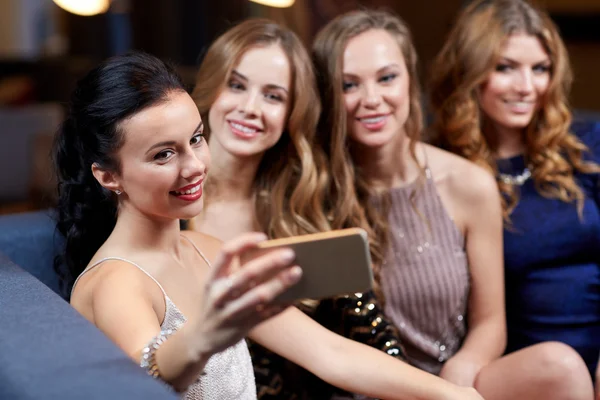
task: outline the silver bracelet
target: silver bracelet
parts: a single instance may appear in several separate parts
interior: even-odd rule
[[[139,365],[146,370],[149,375],[155,378],[160,378],[160,372],[155,358],[155,354],[159,347],[165,342],[167,338],[176,331],[169,329],[160,332],[157,336],[152,339],[142,351],[141,361]]]

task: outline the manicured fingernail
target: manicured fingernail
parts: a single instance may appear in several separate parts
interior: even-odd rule
[[[256,237],[258,241],[263,241],[268,239],[267,235],[263,233],[257,233]]]
[[[289,277],[294,281],[298,280],[301,277],[302,273],[302,269],[298,266],[293,266],[289,271]]]
[[[288,249],[284,250],[283,251],[281,257],[284,262],[290,262],[295,258],[295,254],[292,250]]]

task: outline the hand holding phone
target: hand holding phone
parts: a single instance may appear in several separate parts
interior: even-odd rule
[[[373,280],[367,234],[363,229],[357,228],[346,229],[260,242],[257,250],[253,252],[252,257],[270,249],[286,247],[293,250],[295,254],[295,264],[302,268],[302,276],[299,282],[277,297],[276,302],[291,302],[303,299],[319,299],[358,292],[363,292],[372,288]]]

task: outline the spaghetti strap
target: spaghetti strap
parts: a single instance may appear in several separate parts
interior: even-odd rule
[[[430,167],[429,168],[428,155],[425,146],[423,146],[423,152],[425,163],[424,169],[425,175],[428,180],[431,180],[432,178],[432,173]]]
[[[192,240],[185,235],[183,234],[180,235],[187,240],[196,250],[202,258],[207,264],[211,269],[213,267],[208,259],[196,245]]]
[[[162,292],[165,298],[169,298],[161,284],[150,274],[146,271],[139,265],[132,261],[119,257],[106,257],[101,259],[85,269],[77,278],[74,283],[71,292],[71,296],[73,292],[77,283],[82,276],[89,271],[94,268],[98,266],[106,261],[116,260],[125,262],[130,264],[138,268],[142,272],[155,282]]]

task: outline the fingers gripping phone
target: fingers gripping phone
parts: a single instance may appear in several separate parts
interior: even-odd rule
[[[302,299],[320,299],[340,295],[367,291],[372,287],[373,279],[367,233],[363,229],[357,228],[346,229],[265,241],[260,243],[258,253],[276,248],[291,248],[295,254],[295,264],[300,266],[303,272],[300,281],[279,296],[275,302],[291,302]]]

